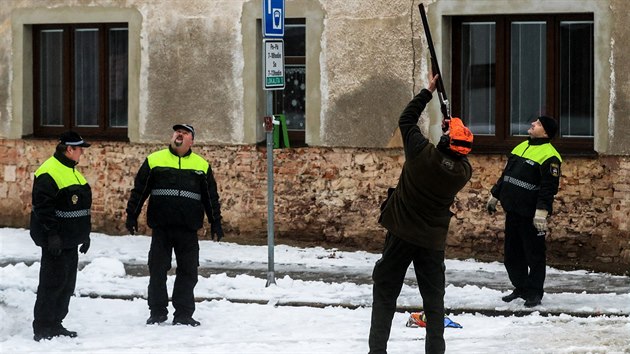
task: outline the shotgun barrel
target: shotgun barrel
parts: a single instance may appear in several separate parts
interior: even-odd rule
[[[442,126],[444,130],[448,126],[448,122],[451,118],[448,97],[445,89],[434,46],[429,25],[424,6],[422,3],[418,5],[422,21],[425,34],[428,44],[433,75],[439,75],[436,84],[436,92],[437,90],[440,104],[440,108],[443,116],[443,121]]]

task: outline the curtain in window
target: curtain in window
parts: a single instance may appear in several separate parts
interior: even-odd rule
[[[462,75],[461,79],[462,85],[462,116],[474,134],[485,135],[495,135],[495,105],[496,95],[495,91],[496,37],[496,22],[468,22],[462,24]]]
[[[305,66],[301,65],[290,66],[286,65],[285,68],[285,75],[286,85],[283,93],[284,97],[283,101],[284,109],[283,109],[285,116],[288,130],[301,131],[305,131],[305,94],[306,90],[305,75]]]
[[[593,21],[561,21],[560,26],[560,134],[564,137],[594,137],[594,91],[593,34]]]
[[[75,30],[74,62],[75,82],[75,100],[74,111],[75,126],[82,127],[97,127],[100,107],[99,104],[100,99],[99,94],[99,44],[98,40],[99,34],[97,28],[80,28]]]
[[[43,126],[63,126],[63,38],[64,32],[59,28],[54,30],[42,30],[40,37],[40,49],[39,53],[40,57],[40,91],[41,93],[39,102],[41,114],[40,123]]]
[[[113,28],[109,30],[109,54],[108,58],[109,72],[109,107],[108,111],[109,125],[112,127],[127,127],[128,118],[127,114],[128,110],[128,84],[127,80],[128,74],[128,32],[127,28]]]
[[[511,23],[510,80],[510,135],[526,135],[532,121],[542,114],[547,114],[546,101],[546,22],[532,22],[516,21]]]

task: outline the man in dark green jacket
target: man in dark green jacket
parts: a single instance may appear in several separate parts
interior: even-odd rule
[[[436,86],[436,75],[427,87],[412,99],[399,118],[399,126],[403,141],[405,161],[397,186],[383,206],[379,221],[388,231],[382,256],[376,263],[373,272],[373,303],[369,341],[370,353],[385,353],[398,297],[409,265],[413,262],[427,320],[425,349],[427,353],[444,353],[445,343],[443,338],[445,279],[444,252],[450,219],[452,215],[450,209],[456,195],[467,183],[472,175],[472,169],[466,157],[472,146],[473,135],[458,118],[452,118],[445,126],[445,132],[437,146],[433,145],[421,132],[417,124],[421,113],[431,98]]]
[[[190,124],[178,124],[173,127],[173,133],[169,147],[153,153],[148,156],[138,171],[126,210],[127,214],[126,227],[133,236],[137,230],[137,219],[146,200],[150,196],[147,212],[147,223],[153,230],[148,262],[150,275],[148,291],[148,304],[151,312],[146,324],[157,324],[167,320],[168,293],[166,285],[167,273],[171,266],[172,253],[175,252],[177,267],[176,277],[172,297],[172,302],[175,309],[173,325],[181,325],[199,326],[200,322],[192,318],[195,309],[194,288],[197,282],[199,257],[199,246],[197,231],[202,227],[205,213],[211,225],[211,236],[220,240],[223,236],[219,198],[216,184],[210,164],[202,157],[192,152],[195,130]]]
[[[560,174],[561,157],[549,141],[555,136],[557,129],[556,121],[552,117],[542,116],[532,123],[528,131],[529,139],[521,143],[512,150],[502,174],[491,190],[491,195],[486,206],[490,215],[496,211],[496,206],[499,200],[506,213],[504,253],[504,263],[510,280],[514,287],[513,292],[501,298],[507,303],[519,298],[524,298],[526,307],[534,307],[540,304],[543,296],[543,287],[546,274],[546,252],[545,237],[547,229],[547,215],[551,214],[554,197],[558,191]]]
[[[78,262],[77,246],[81,244],[80,252],[86,253],[90,247],[91,211],[92,196],[90,187],[86,180],[75,167],[79,162],[83,149],[90,146],[75,132],[70,131],[62,134],[53,156],[47,160],[36,170],[32,194],[32,209],[30,223],[30,234],[36,244],[42,248],[39,278],[33,321],[34,340],[48,339],[58,336],[76,337],[77,333],[66,329],[61,323],[68,313],[69,302],[75,288]]]

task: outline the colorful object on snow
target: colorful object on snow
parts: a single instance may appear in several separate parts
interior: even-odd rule
[[[416,328],[419,327],[426,327],[426,316],[423,311],[415,312],[411,313],[409,318],[406,324],[406,327]],[[445,316],[444,319],[444,326],[445,328],[449,327],[454,328],[464,328],[458,323],[452,321],[449,317]]]
[[[449,317],[445,316],[444,321],[444,326],[445,328],[449,327],[454,328],[463,328],[463,326],[451,320]]]
[[[414,328],[419,327],[426,327],[426,317],[423,311],[419,312],[415,312],[411,313],[409,318],[406,324],[406,327],[410,327]]]

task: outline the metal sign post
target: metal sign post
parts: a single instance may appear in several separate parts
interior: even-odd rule
[[[274,257],[274,206],[273,183],[273,116],[264,116],[264,123],[266,134],[267,162],[267,177],[268,181],[267,185],[268,213],[268,223],[267,227],[268,239],[268,270],[266,288],[272,284],[275,284]]]
[[[263,88],[267,90],[266,99],[266,115],[264,119],[266,134],[267,160],[267,173],[268,219],[267,223],[268,243],[268,270],[266,287],[276,284],[275,280],[274,263],[274,209],[273,180],[273,125],[276,123],[273,117],[273,94],[270,90],[277,90],[284,89],[285,85],[284,66],[284,43],[282,38],[284,35],[284,21],[285,15],[284,0],[262,0],[263,6],[262,22],[263,32]],[[275,39],[267,37],[276,37]]]

